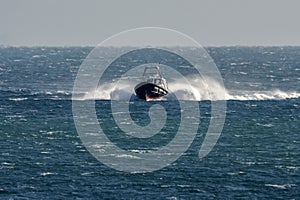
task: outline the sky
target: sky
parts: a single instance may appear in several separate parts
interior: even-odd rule
[[[286,45],[300,45],[300,1],[293,0],[172,0],[60,0],[0,0],[0,45],[25,46],[95,46],[110,36],[129,29],[141,27],[155,27],[170,28],[188,35],[204,46],[261,45],[267,46]]]

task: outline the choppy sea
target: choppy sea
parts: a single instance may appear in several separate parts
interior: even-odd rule
[[[200,86],[185,92],[183,83],[170,83],[169,87],[180,92],[182,100],[187,104],[196,102],[200,109],[200,121],[197,133],[192,143],[181,157],[164,168],[149,173],[130,173],[114,169],[98,161],[84,146],[75,126],[72,111],[72,101],[91,101],[91,95],[96,98],[95,108],[98,120],[108,138],[120,148],[138,153],[148,150],[154,150],[169,143],[175,137],[178,130],[177,117],[181,111],[175,99],[149,102],[132,99],[128,104],[131,117],[139,125],[144,126],[150,123],[148,112],[152,105],[159,104],[168,110],[168,127],[164,128],[159,136],[144,139],[130,137],[122,132],[113,119],[111,107],[111,95],[115,93],[116,101],[122,102],[122,95],[132,92],[125,87],[117,88],[110,85],[100,85],[96,93],[72,94],[74,82],[80,66],[93,48],[89,47],[0,47],[0,199],[7,199],[190,199],[299,199],[300,193],[300,47],[287,47],[207,47],[207,51],[217,65],[223,80],[226,93],[224,99],[213,97],[209,98],[203,93],[204,89]],[[227,104],[225,123],[221,134],[215,146],[206,157],[199,159],[198,152],[206,133],[211,116],[211,102],[225,100]],[[113,79],[118,70],[122,70],[126,64],[124,62],[106,73],[108,79]],[[217,83],[211,80],[207,87],[221,87]],[[109,55],[115,48],[103,48],[104,52]],[[195,108],[191,106],[184,112],[191,112]],[[190,48],[181,50],[193,52]],[[189,133],[189,126],[184,130]]]

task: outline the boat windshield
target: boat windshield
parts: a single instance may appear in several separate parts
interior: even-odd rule
[[[152,83],[156,85],[162,86],[162,87],[166,88],[166,81],[162,78],[150,78],[146,81],[149,83]]]
[[[152,68],[154,67],[145,67],[144,71],[143,76],[146,76],[147,73],[149,75],[147,81],[148,83],[152,83],[156,85],[160,86],[166,89],[167,89],[167,85],[166,81],[162,76],[159,70],[159,68],[157,65],[156,67]],[[147,71],[148,70],[150,71]]]

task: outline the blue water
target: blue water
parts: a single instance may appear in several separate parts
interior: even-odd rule
[[[244,198],[255,199],[297,199],[300,195],[300,86],[300,47],[221,47],[207,48],[208,54],[213,58],[221,73],[227,93],[227,104],[226,119],[222,133],[216,145],[208,156],[200,160],[197,155],[208,127],[211,114],[211,101],[204,99],[197,100],[201,114],[198,132],[191,146],[178,160],[166,167],[154,172],[133,174],[112,169],[101,163],[88,152],[82,143],[74,125],[72,110],[72,91],[75,78],[80,65],[93,48],[87,47],[31,47],[8,47],[0,49],[0,199],[16,198],[33,199],[63,199],[68,198],[101,199],[105,198],[114,199],[236,199]],[[177,100],[156,102],[133,101],[131,105],[132,118],[140,125],[145,125],[150,122],[147,114],[151,105],[158,103],[169,110],[169,128],[163,129],[164,134],[144,140],[131,138],[122,132],[114,122],[111,113],[109,96],[100,94],[96,101],[97,116],[111,141],[126,150],[154,149],[167,144],[172,140],[178,128],[177,120],[178,108]],[[86,94],[77,94],[82,97],[75,100],[86,101]],[[103,49],[107,54],[115,49]]]

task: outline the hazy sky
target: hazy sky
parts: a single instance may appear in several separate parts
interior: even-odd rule
[[[133,28],[147,26],[156,26],[174,29],[189,35],[205,46],[219,45],[300,45],[300,1],[294,0],[221,0],[180,0],[109,0],[105,1],[95,0],[0,0],[0,44],[21,46],[44,45],[58,46],[65,45],[69,46],[80,45],[96,45],[108,37],[121,31]]]

